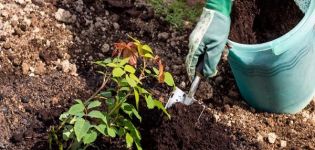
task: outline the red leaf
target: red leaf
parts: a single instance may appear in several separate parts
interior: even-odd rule
[[[158,64],[159,70],[158,79],[159,83],[164,83],[164,67],[160,58],[157,54],[154,59],[157,64]]]
[[[121,43],[115,43],[115,49],[112,54],[112,56],[121,56],[121,54],[123,58],[130,58],[129,60],[129,64],[135,66],[137,63],[138,54],[137,53],[137,49],[136,44],[135,46],[133,42],[126,43],[124,42],[119,42]]]

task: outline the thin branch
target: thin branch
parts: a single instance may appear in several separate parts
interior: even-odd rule
[[[143,64],[143,68],[140,75],[139,79],[141,82],[142,78],[143,80],[145,76],[145,72],[144,74],[146,67],[146,61],[144,57],[143,61],[144,59]]]
[[[105,73],[103,80],[103,82],[99,89],[85,102],[87,102],[94,98],[106,85],[110,78],[111,77],[107,77],[107,73]]]

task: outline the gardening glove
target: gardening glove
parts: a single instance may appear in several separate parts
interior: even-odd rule
[[[189,53],[186,59],[186,67],[188,75],[190,80],[193,80],[195,75],[198,61],[202,60],[202,64],[203,68],[201,73],[207,78],[215,76],[217,72],[217,65],[221,57],[222,52],[226,44],[230,28],[230,15],[232,3],[232,0],[207,0],[206,5],[203,10],[202,14],[199,21],[197,25],[191,34],[189,38]]]
[[[311,0],[294,0],[297,5],[298,5],[300,9],[303,13],[307,13],[306,12],[308,9],[311,2]]]

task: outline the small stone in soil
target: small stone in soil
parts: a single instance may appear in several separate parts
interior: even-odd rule
[[[8,112],[8,108],[7,107],[4,107],[0,110],[3,114],[7,114]]]
[[[275,143],[276,139],[277,139],[277,135],[273,132],[271,132],[270,134],[269,132],[267,139],[268,137],[268,142],[272,144]]]
[[[216,85],[217,84],[221,84],[223,80],[223,77],[221,76],[219,76],[215,78]]]
[[[44,74],[46,70],[45,65],[43,62],[37,62],[35,68],[35,74],[40,75]]]
[[[229,112],[230,108],[230,106],[228,105],[224,105],[223,112]]]
[[[26,4],[25,0],[15,0],[16,3],[23,6],[24,5]]]
[[[2,143],[0,141],[0,149],[6,149],[6,146]]]
[[[103,43],[101,50],[103,53],[107,53],[110,49],[110,45],[106,43],[104,45]]]
[[[0,93],[0,102],[2,102],[4,98]]]
[[[22,73],[25,75],[27,75],[30,68],[30,65],[28,64],[23,62],[21,68],[22,66]]]
[[[74,23],[76,20],[76,16],[71,14],[69,11],[59,8],[55,14],[55,19],[61,22],[66,23]]]
[[[23,96],[22,98],[21,96],[21,101],[24,103],[28,103],[30,98],[27,96]]]
[[[281,148],[282,147],[286,147],[287,145],[287,141],[281,140],[280,143]]]
[[[184,89],[185,87],[186,89],[186,84],[183,80],[180,84],[180,87]]]
[[[11,47],[10,43],[7,42],[3,44],[3,48],[6,49],[10,49]]]
[[[160,33],[158,35],[158,39],[167,40],[169,37],[169,33],[165,32]]]
[[[115,22],[114,24],[113,22],[113,26],[115,30],[119,30],[120,26],[119,24]]]
[[[214,121],[217,122],[219,121],[220,117],[219,115],[215,114],[212,116],[214,117]]]

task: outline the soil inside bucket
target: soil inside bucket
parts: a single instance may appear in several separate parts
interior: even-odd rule
[[[235,0],[233,4],[233,8],[231,16],[231,20],[232,20],[230,37],[229,38],[233,41],[241,43],[252,44],[262,43],[270,41],[275,39],[285,34],[295,27],[303,17],[304,15],[303,13],[295,3],[294,0]]]

